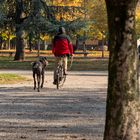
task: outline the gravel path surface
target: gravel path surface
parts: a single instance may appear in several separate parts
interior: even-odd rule
[[[46,72],[46,76],[44,88],[39,93],[33,90],[32,71],[0,71],[0,73],[16,73],[27,77],[32,80],[30,80],[24,83],[19,83],[15,85],[0,85],[0,140],[102,140],[103,138],[104,127],[105,117],[106,95],[107,79],[107,72],[70,72],[64,85],[62,89],[58,90],[56,88],[52,83],[52,72]]]

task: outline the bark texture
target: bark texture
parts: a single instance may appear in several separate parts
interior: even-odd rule
[[[16,34],[16,52],[14,60],[22,60],[22,62],[25,58],[25,51],[24,53],[25,45],[25,38],[24,40],[25,36],[25,32],[23,30],[19,30]]]
[[[25,45],[25,33],[23,28],[24,20],[26,19],[25,17],[23,2],[25,0],[16,0],[16,52],[14,60],[24,60],[25,55],[24,51]]]
[[[104,136],[104,140],[140,140],[139,129],[139,100],[138,77],[138,55],[136,42],[135,27],[135,12],[137,0],[106,0],[107,10],[108,15],[109,37],[109,48],[110,52],[109,67],[108,90],[107,100],[106,115],[106,120]]]

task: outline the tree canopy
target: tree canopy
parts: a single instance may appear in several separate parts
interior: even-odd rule
[[[17,4],[18,1],[8,0],[1,0],[0,3],[0,16],[1,24],[0,22],[1,33],[1,37],[4,39],[3,37],[7,36],[7,39],[13,38],[8,36],[15,36],[17,27],[19,27],[23,30],[25,31],[25,38],[27,39],[31,38],[30,39],[34,38],[35,39],[46,35],[53,36],[57,31],[59,27],[60,26],[64,26],[70,35],[74,38],[78,36],[84,39],[96,39],[101,40],[108,37],[107,18],[106,9],[104,0],[100,0],[100,2],[97,0],[34,0],[36,1],[32,0],[27,1],[21,0],[21,5]],[[137,10],[137,20],[136,24],[138,37],[140,36],[140,26],[139,28],[140,22],[139,18],[140,20],[139,7]],[[19,23],[17,21],[18,17],[17,19],[18,14],[16,10],[18,6],[22,9],[22,15],[21,13],[22,18]]]

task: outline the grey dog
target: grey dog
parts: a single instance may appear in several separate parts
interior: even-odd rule
[[[40,58],[36,61],[32,63],[33,78],[34,80],[34,91],[36,88],[36,78],[37,80],[38,88],[37,89],[39,93],[40,91],[40,86],[41,88],[43,88],[45,73],[45,69],[48,64],[47,58],[45,57],[38,57]],[[41,78],[42,79],[42,83],[41,83]],[[41,84],[41,87],[40,84],[40,82]]]

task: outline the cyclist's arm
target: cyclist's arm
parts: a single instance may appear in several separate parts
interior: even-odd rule
[[[70,55],[73,56],[73,46],[71,42],[69,44]]]
[[[69,45],[69,47],[70,55],[73,56],[73,46],[71,40],[69,36],[67,36],[68,41]]]

